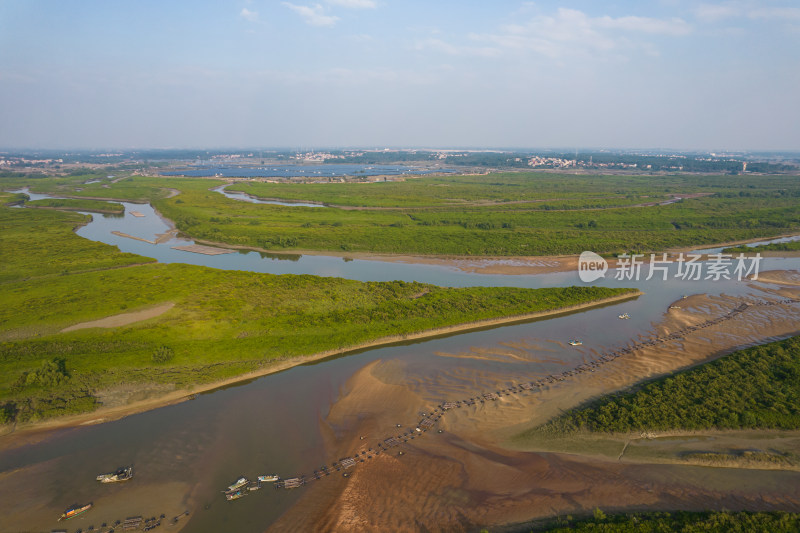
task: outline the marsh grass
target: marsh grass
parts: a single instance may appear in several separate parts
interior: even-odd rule
[[[32,421],[58,413],[93,408],[96,391],[128,383],[159,383],[185,387],[240,375],[286,359],[352,347],[381,338],[414,333],[459,324],[561,308],[626,293],[626,289],[583,287],[528,289],[494,287],[444,288],[422,283],[392,282],[367,282],[302,275],[274,275],[222,270],[183,264],[158,264],[131,254],[121,254],[114,247],[86,240],[72,233],[72,227],[86,219],[81,215],[56,211],[0,208],[3,244],[16,252],[0,257],[2,302],[0,317],[0,406],[16,421]],[[61,332],[65,327],[118,314],[147,309],[169,302],[175,306],[158,317],[115,328],[94,328]],[[68,380],[35,387],[18,387],[19,380],[55,357],[63,361]]]

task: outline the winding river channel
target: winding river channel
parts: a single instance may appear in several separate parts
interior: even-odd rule
[[[762,297],[763,293],[750,282],[731,280],[685,281],[677,278],[674,263],[665,282],[659,275],[647,280],[616,280],[614,269],[595,284],[612,287],[635,287],[645,293],[635,300],[549,318],[369,349],[300,366],[243,383],[199,395],[195,399],[106,423],[48,431],[27,445],[0,452],[0,497],[33,513],[49,513],[52,528],[59,512],[72,502],[94,501],[95,509],[68,524],[70,532],[114,518],[102,509],[106,499],[118,518],[135,515],[156,516],[188,510],[191,514],[180,522],[186,532],[262,532],[299,500],[305,489],[291,491],[266,488],[236,502],[227,502],[219,491],[239,476],[276,473],[285,477],[310,472],[334,460],[326,446],[325,418],[353,375],[374,361],[393,369],[393,380],[413,387],[432,406],[450,399],[437,392],[437,383],[459,379],[475,387],[474,394],[519,382],[519,376],[540,377],[575,366],[605,351],[623,347],[646,336],[682,295],[701,294]],[[471,273],[455,267],[310,255],[269,254],[249,251],[210,256],[174,249],[193,242],[175,237],[155,245],[112,233],[119,232],[151,241],[173,228],[148,205],[125,203],[125,216],[94,215],[91,222],[77,231],[80,236],[166,263],[180,262],[222,269],[279,274],[309,274],[369,281],[402,280],[453,286],[559,287],[582,284],[576,272],[529,275],[495,275]],[[511,345],[546,351],[546,357],[507,361],[500,358],[454,358],[441,355],[506,350]],[[136,477],[126,486],[100,486],[93,476],[129,463],[135,466]],[[800,269],[800,259],[764,258],[759,270]],[[31,485],[23,488],[3,486],[9,472],[26,471]],[[568,339],[582,338],[583,346],[568,346]],[[415,424],[414,420],[398,420],[398,424]],[[631,319],[618,319],[625,312]],[[33,200],[46,196],[30,194]]]

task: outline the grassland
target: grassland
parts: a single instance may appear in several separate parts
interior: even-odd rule
[[[800,241],[789,241],[791,242],[773,243],[755,246],[740,246],[730,247],[723,249],[723,253],[749,253],[772,252],[778,252],[789,251],[793,252],[800,251]]]
[[[560,518],[553,523],[532,528],[523,526],[515,530],[521,533],[531,531],[554,533],[583,532],[626,533],[663,533],[670,532],[693,533],[697,532],[724,533],[734,532],[791,533],[800,530],[800,514],[783,512],[677,512],[671,513],[663,512],[616,514],[608,515],[596,508],[591,518],[575,518],[568,516]]]
[[[373,283],[309,276],[255,274],[176,264],[155,264],[149,259],[117,252],[116,248],[79,238],[71,229],[85,221],[86,216],[58,211],[0,208],[0,237],[4,252],[0,258],[0,290],[4,304],[0,310],[0,412],[2,420],[23,422],[95,408],[98,392],[127,384],[148,383],[170,388],[192,386],[238,375],[299,356],[344,349],[386,337],[416,333],[452,325],[550,310],[624,294],[625,290],[585,287],[549,289],[483,288],[448,289],[425,284],[397,282]],[[169,302],[176,305],[161,317],[111,329],[84,329],[61,333],[68,326],[125,312],[147,309]]]
[[[102,213],[115,213],[120,214],[124,213],[124,205],[117,203],[98,200],[86,199],[43,199],[25,202],[26,207],[43,208],[77,211],[86,211]]]
[[[322,202],[361,209],[313,208],[244,203],[207,190],[223,182],[205,179],[129,177],[116,182],[85,183],[87,176],[32,180],[5,178],[3,183],[32,186],[35,191],[87,197],[100,196],[151,202],[160,212],[175,222],[179,230],[195,239],[270,250],[292,251],[313,250],[344,252],[472,256],[519,256],[576,254],[588,249],[601,253],[644,252],[776,236],[800,230],[800,183],[792,177],[766,176],[572,176],[529,172],[480,176],[425,177],[402,182],[330,184],[295,184],[237,183],[231,188],[266,197]],[[180,190],[180,194],[168,198],[167,188]],[[677,200],[670,204],[632,207],[643,204],[662,204],[669,199]],[[707,196],[682,198],[702,193]]]
[[[800,336],[742,350],[692,369],[647,383],[630,392],[605,397],[589,405],[572,410],[536,430],[543,433],[562,434],[580,431],[618,433],[681,430],[726,429],[800,429]]]

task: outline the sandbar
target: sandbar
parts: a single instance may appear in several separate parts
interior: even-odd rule
[[[448,411],[433,431],[402,445],[403,456],[393,449],[356,468],[348,478],[311,485],[298,503],[279,519],[270,530],[361,531],[475,530],[567,514],[590,514],[596,506],[607,512],[636,509],[667,510],[745,509],[752,510],[800,510],[800,474],[795,468],[766,470],[743,462],[714,469],[676,459],[653,459],[654,452],[643,454],[640,449],[667,435],[651,435],[625,450],[626,443],[594,441],[569,453],[537,448],[536,443],[515,438],[521,433],[582,402],[627,387],[642,380],[708,361],[740,348],[798,334],[800,327],[796,303],[766,306],[754,305],[730,320],[691,333],[673,341],[637,350],[597,369],[548,386],[538,392],[503,396],[497,400]],[[469,383],[455,370],[429,380],[398,380],[396,362],[373,362],[355,373],[323,422],[331,458],[351,456],[397,432],[396,422],[405,428],[419,420],[419,412],[431,409],[431,398],[462,398],[492,389],[516,376],[486,374]],[[681,309],[665,309],[663,320],[649,332],[661,336],[724,314],[751,298],[696,295],[681,300]],[[764,291],[764,300],[799,296],[796,288]],[[718,436],[719,445],[756,442],[751,435]],[[680,449],[706,450],[697,434]],[[792,432],[784,442],[797,442],[800,432]],[[780,435],[764,435],[778,444]]]

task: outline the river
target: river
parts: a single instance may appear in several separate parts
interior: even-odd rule
[[[637,287],[645,294],[631,301],[552,318],[370,349],[305,365],[198,396],[193,400],[93,426],[54,430],[33,444],[0,453],[0,495],[24,510],[53,513],[76,501],[95,501],[95,508],[70,527],[100,526],[104,500],[120,515],[156,515],[182,505],[191,512],[183,532],[261,532],[278,518],[304,492],[264,489],[236,502],[226,502],[219,491],[242,474],[252,477],[273,472],[285,477],[300,473],[307,474],[337,458],[327,456],[322,423],[350,377],[372,361],[395,365],[399,382],[432,383],[425,393],[432,403],[449,399],[436,396],[435,382],[452,378],[457,367],[458,374],[508,376],[509,386],[521,375],[542,376],[581,362],[604,350],[627,345],[652,331],[652,325],[661,320],[668,306],[686,294],[705,293],[735,295],[759,294],[751,283],[729,280],[684,281],[674,278],[676,265],[672,264],[669,279],[615,280],[613,269],[597,284],[613,287]],[[286,273],[344,277],[363,281],[404,280],[451,286],[489,286],[550,287],[582,284],[575,272],[534,275],[482,275],[436,265],[372,261],[313,255],[293,256],[247,252],[209,256],[172,249],[192,242],[177,238],[155,245],[111,234],[116,230],[150,240],[172,227],[148,205],[125,203],[125,216],[94,215],[91,222],[77,231],[81,236],[166,263],[181,262],[223,269],[282,274]],[[505,349],[509,343],[546,348],[548,358],[526,363],[442,357],[436,354]],[[132,463],[137,473],[130,486],[100,487],[93,476]],[[134,487],[163,487],[174,481],[179,503],[164,503],[164,511],[135,491]],[[22,499],[7,485],[11,471],[38,473],[30,482],[35,489],[35,504]],[[760,269],[800,269],[800,259],[765,258]],[[582,338],[584,346],[567,346],[567,339]],[[629,313],[630,320],[618,320],[617,314]],[[481,383],[477,386],[494,387],[498,382]],[[34,200],[45,196],[30,194]]]

